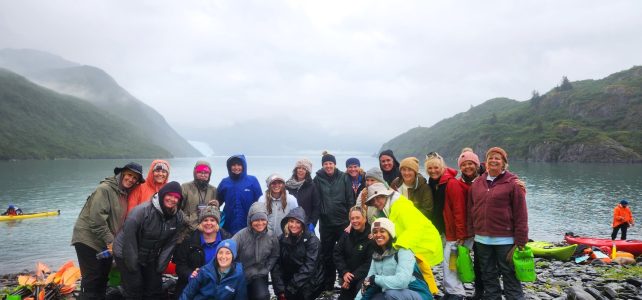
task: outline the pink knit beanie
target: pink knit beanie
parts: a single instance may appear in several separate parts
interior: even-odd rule
[[[466,151],[461,153],[458,159],[458,165],[460,168],[462,164],[466,161],[471,161],[477,165],[478,168],[480,165],[480,161],[478,157],[474,152],[470,151]]]

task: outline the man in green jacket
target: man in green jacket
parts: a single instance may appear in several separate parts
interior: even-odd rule
[[[131,162],[122,167],[113,169],[115,175],[104,179],[92,194],[87,198],[86,202],[79,215],[74,227],[71,244],[75,247],[82,276],[81,285],[81,292],[78,299],[104,299],[112,260],[111,250],[114,237],[122,225],[126,216],[128,193],[138,185],[145,182],[142,172],[142,165]],[[105,250],[109,252],[102,256],[97,254]]]

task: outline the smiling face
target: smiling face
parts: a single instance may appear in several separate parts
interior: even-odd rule
[[[236,175],[240,175],[242,173],[243,169],[243,168],[242,164],[235,162],[230,167],[231,172]]]
[[[296,170],[296,176],[298,181],[301,181],[305,179],[307,174],[307,170],[303,167],[297,167]]]
[[[390,237],[389,232],[382,228],[374,228],[372,231],[374,242],[380,247],[385,249],[386,245],[390,239]]]
[[[219,229],[219,225],[215,218],[213,217],[205,217],[200,224],[202,232],[206,234],[210,234],[217,233]]]
[[[469,160],[465,161],[461,164],[460,169],[461,173],[469,178],[473,178],[476,177],[477,173],[477,165],[473,162]]]
[[[382,170],[382,171],[387,172],[391,171],[393,169],[394,165],[394,161],[392,157],[387,155],[383,155],[379,158],[380,162],[380,166]]]
[[[168,193],[167,195],[166,193],[163,199],[163,203],[166,208],[172,211],[176,209],[177,207],[178,201],[179,203],[180,198]]]
[[[501,174],[505,167],[505,164],[500,154],[496,152],[491,152],[486,158],[486,164],[489,175],[494,176]]]
[[[371,177],[366,177],[366,187],[371,185],[379,181],[377,181],[377,180]]]
[[[445,169],[444,168],[440,161],[436,159],[434,159],[426,162],[426,171],[430,178],[434,180],[436,180],[440,178],[443,174]]]
[[[168,177],[168,173],[166,170],[160,169],[158,169],[153,171],[153,178],[155,183],[161,184],[165,183]]]
[[[347,167],[347,171],[346,171],[351,177],[356,178],[358,177],[359,173],[359,166],[353,164]]]
[[[378,209],[379,210],[383,210],[387,200],[387,196],[385,195],[379,195],[372,200],[372,205]]]
[[[260,220],[256,220],[251,222],[251,226],[254,231],[258,232],[262,232],[266,229],[267,225],[267,220],[261,219]]]
[[[334,162],[330,161],[326,161],[325,163],[324,161],[322,166],[325,172],[328,176],[332,176],[334,174],[336,166]]]
[[[139,182],[139,174],[135,173],[130,170],[123,170],[122,172],[121,179],[121,183],[124,188],[127,189],[131,188]]]
[[[290,218],[287,223],[287,226],[289,231],[292,235],[297,236],[301,234],[303,229],[303,224],[298,220],[294,218]]]
[[[400,170],[401,175],[403,180],[406,185],[412,185],[414,182],[416,177],[416,173],[412,169],[405,167],[401,167]]]
[[[361,232],[365,227],[366,220],[362,213],[357,210],[355,210],[350,213],[350,222],[353,229],[358,231]]]
[[[224,269],[228,269],[231,265],[233,260],[233,256],[231,251],[227,248],[220,248],[218,252],[217,253],[216,257],[218,264],[219,268]]]
[[[281,194],[284,189],[284,182],[279,180],[275,180],[271,182],[269,188],[271,193],[273,197],[275,196],[280,197]]]

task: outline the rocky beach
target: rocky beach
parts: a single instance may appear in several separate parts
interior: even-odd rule
[[[588,264],[577,264],[571,261],[565,262],[540,258],[535,258],[537,281],[530,283],[523,283],[526,299],[538,300],[563,299],[583,299],[587,300],[596,299],[642,299],[642,257],[629,265],[621,265],[615,262],[606,264],[598,260]],[[17,286],[17,275],[34,272],[25,270],[18,274],[5,274],[0,276],[0,295],[4,296],[7,291]],[[338,298],[338,293],[326,293],[317,299],[329,300]],[[472,284],[465,284],[467,296],[471,298],[474,292]],[[439,286],[442,278],[440,268],[433,268]],[[443,299],[443,293],[439,292],[434,299]],[[66,299],[74,299],[73,294]]]

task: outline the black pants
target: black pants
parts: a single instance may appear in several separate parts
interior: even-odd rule
[[[613,231],[611,236],[613,241],[614,240],[615,240],[617,236],[617,234],[620,229],[622,230],[621,235],[621,240],[626,240],[627,236],[627,232],[629,225],[628,223],[623,223],[618,226],[613,228]]]
[[[110,258],[98,260],[96,257],[97,251],[87,245],[80,243],[74,244],[82,276],[81,283],[81,291],[78,298],[83,300],[104,299],[108,281],[108,277],[112,264],[112,259]]]
[[[473,243],[473,254],[474,252],[473,261],[473,267],[475,276],[474,287],[475,292],[474,293],[474,297],[477,299],[482,299],[483,297],[484,286],[482,276],[480,259],[479,258],[477,247],[477,243]]]
[[[121,286],[123,287],[125,299],[160,299],[162,294],[162,273],[156,272],[156,264],[151,263],[145,266],[139,265],[134,272],[128,271],[122,259],[116,257],[116,262],[121,274]]]
[[[503,285],[503,290],[505,299],[510,300],[516,299],[523,300],[524,296],[521,284],[516,277],[514,268],[507,260],[507,255],[514,245],[488,245],[475,242],[481,264],[481,269],[484,288],[484,295],[483,299],[494,300],[502,300],[502,287],[499,280],[501,274]]]
[[[356,282],[352,282],[347,290],[342,288],[340,291],[340,294],[338,300],[350,300],[355,299],[357,293],[361,291],[360,290],[362,286],[364,280],[363,279]]]
[[[258,277],[252,279],[247,282],[247,295],[250,300],[270,300],[270,295],[268,287],[268,277]]]
[[[325,270],[324,275],[324,290],[333,290],[336,280],[337,276],[337,272],[336,267],[334,263],[333,254],[334,247],[341,235],[343,231],[348,224],[337,226],[320,226],[321,246],[321,253],[323,260]]]

